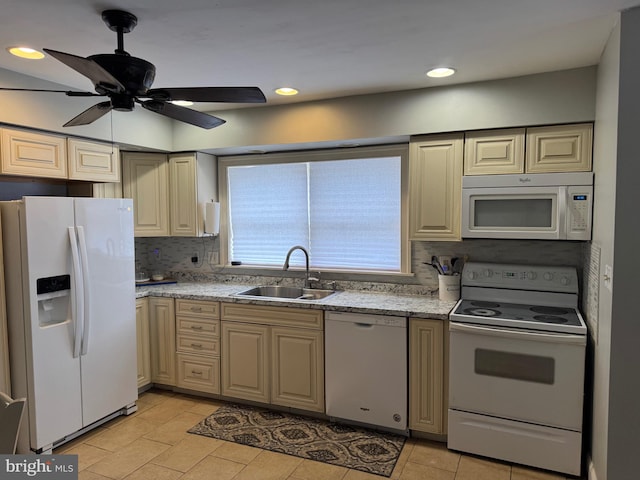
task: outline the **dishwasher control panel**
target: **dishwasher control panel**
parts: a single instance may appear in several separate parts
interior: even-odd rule
[[[346,312],[327,312],[325,315],[325,321],[338,321],[366,325],[381,325],[395,327],[406,328],[407,324],[407,320],[406,317],[393,316],[389,315],[366,314]]]

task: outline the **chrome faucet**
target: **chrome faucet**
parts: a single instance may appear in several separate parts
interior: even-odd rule
[[[319,281],[319,278],[309,277],[309,255],[307,250],[303,246],[297,245],[290,248],[286,255],[285,261],[283,266],[283,270],[289,270],[289,265],[290,257],[293,252],[298,249],[304,253],[305,257],[306,274],[304,288],[311,288],[311,281]]]

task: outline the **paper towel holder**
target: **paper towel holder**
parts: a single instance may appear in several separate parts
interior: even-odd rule
[[[204,216],[204,234],[211,235],[215,236],[219,234],[220,218],[220,203],[218,202],[211,201],[205,203]]]

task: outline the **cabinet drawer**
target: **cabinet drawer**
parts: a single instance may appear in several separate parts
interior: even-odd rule
[[[221,303],[221,316],[222,320],[249,323],[257,323],[266,325],[289,326],[304,328],[323,329],[323,311],[319,310],[303,309],[284,307],[276,307],[227,303]]]
[[[220,355],[220,346],[218,338],[211,338],[202,336],[178,334],[177,337],[177,351],[180,352],[193,353],[207,355]]]
[[[176,329],[179,334],[193,334],[217,337],[219,336],[219,328],[220,324],[218,320],[203,319],[198,317],[188,316],[176,316]]]
[[[212,358],[193,355],[177,354],[178,371],[177,386],[180,387],[198,391],[219,394],[220,392],[220,367],[219,358],[216,357]]]
[[[188,315],[196,317],[218,319],[220,314],[219,306],[219,302],[176,299],[176,315]]]

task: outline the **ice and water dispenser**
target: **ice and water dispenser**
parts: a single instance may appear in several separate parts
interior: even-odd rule
[[[60,275],[57,276],[36,279],[39,325],[41,326],[49,326],[65,322],[69,319],[70,305],[70,301],[71,297],[70,292],[70,275]]]

